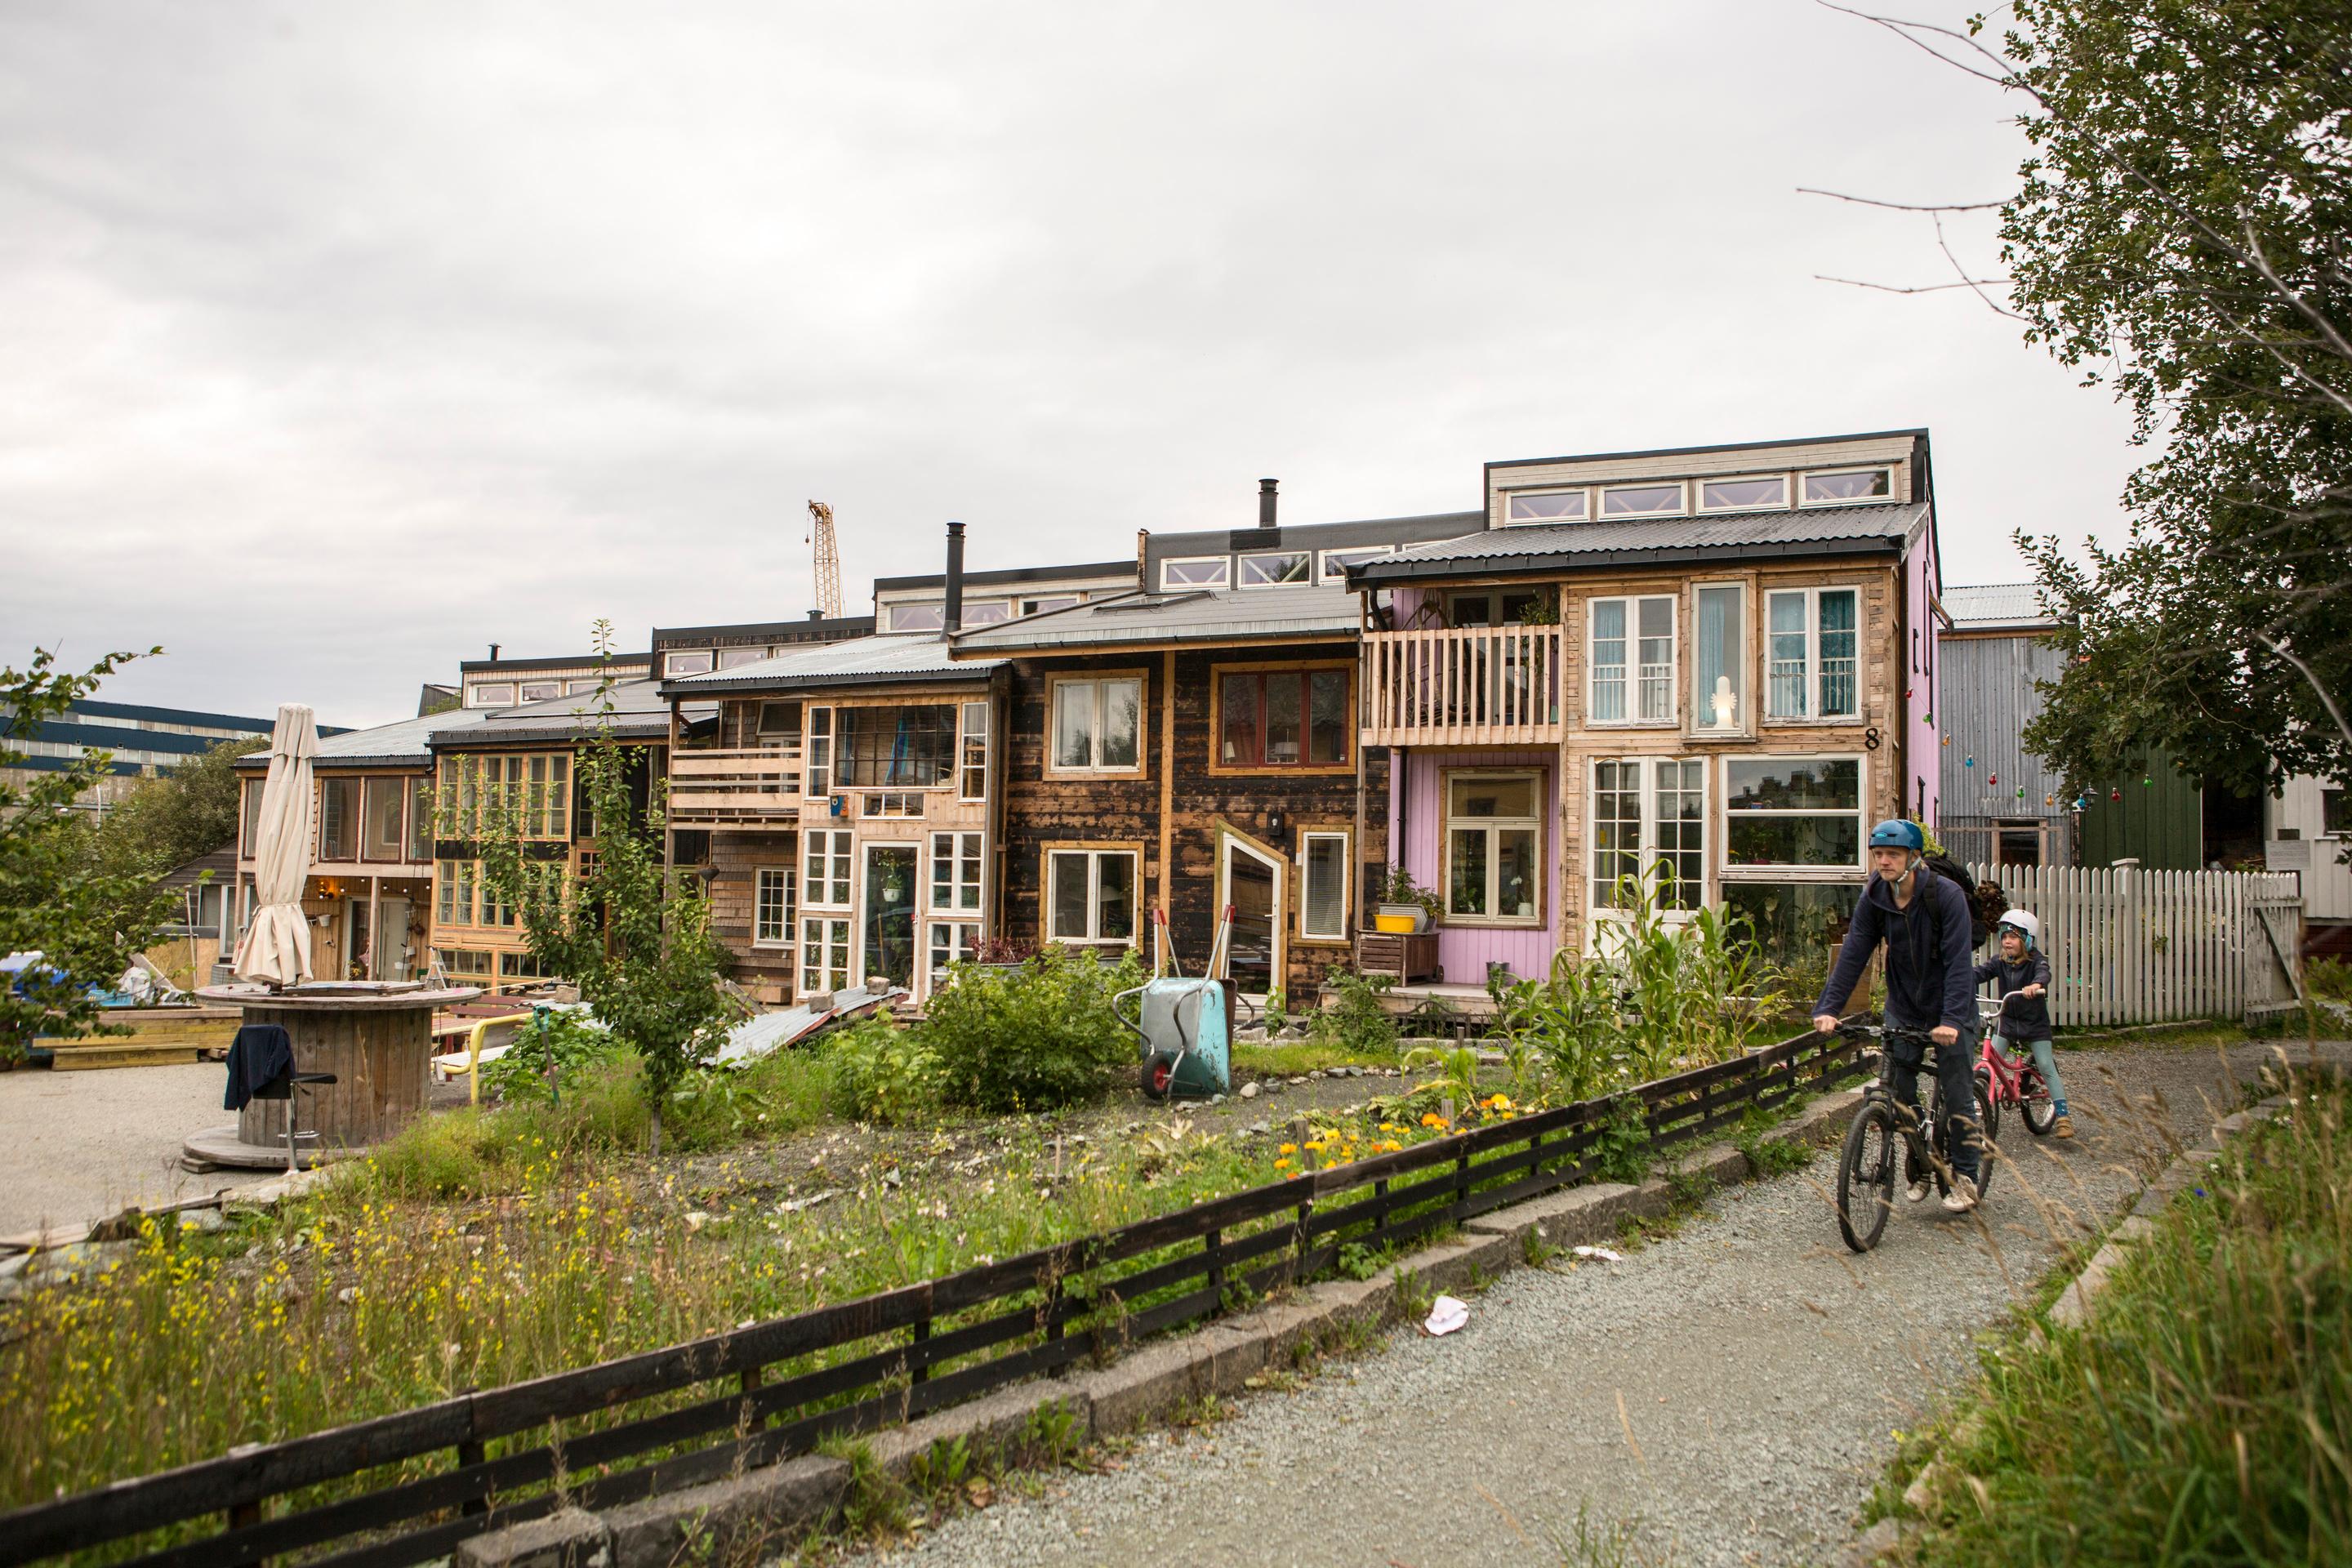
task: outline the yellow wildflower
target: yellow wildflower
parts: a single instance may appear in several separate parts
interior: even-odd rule
[[[1280,1145],[1278,1152],[1286,1155],[1294,1154],[1298,1152],[1298,1146],[1295,1143],[1286,1142]]]
[[[1274,1163],[1274,1169],[1278,1171],[1288,1170],[1292,1164],[1292,1161],[1287,1158],[1278,1158]]]

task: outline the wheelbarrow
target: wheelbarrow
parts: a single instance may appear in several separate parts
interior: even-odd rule
[[[1231,1091],[1231,1045],[1236,997],[1231,979],[1214,974],[1230,930],[1230,908],[1213,951],[1208,975],[1188,978],[1177,973],[1157,975],[1144,985],[1117,994],[1113,999],[1113,1014],[1138,1037],[1141,1053],[1140,1086],[1146,1097],[1160,1101],[1172,1097],[1203,1099]],[[1156,945],[1164,945],[1165,911],[1151,910]],[[1124,1005],[1135,998],[1132,1017]]]

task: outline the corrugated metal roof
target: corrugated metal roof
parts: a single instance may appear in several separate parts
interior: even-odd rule
[[[1168,594],[1131,594],[963,633],[956,639],[957,649],[994,652],[1168,642],[1213,642],[1354,633],[1360,625],[1360,608],[1354,594],[1339,586],[1297,585],[1269,588]]]
[[[1349,574],[1352,580],[1373,584],[1441,574],[1448,564],[1505,569],[1597,564],[1647,555],[1734,555],[1742,552],[1794,552],[1811,545],[1850,549],[1909,539],[1929,514],[1928,502],[1775,510],[1674,518],[1506,527],[1480,531],[1461,538],[1413,547],[1365,563]]]
[[[1938,597],[1957,629],[1978,629],[2006,626],[2031,627],[2054,626],[2058,621],[2042,607],[2035,583],[1946,586]]]
[[[469,727],[491,717],[497,710],[459,709],[320,738],[315,759],[317,763],[349,765],[369,763],[425,765],[430,762],[430,740],[436,731]],[[263,751],[238,761],[240,768],[266,770],[268,752]]]
[[[522,741],[562,741],[588,735],[597,730],[603,707],[596,692],[583,692],[511,708],[479,710],[484,716],[467,726],[434,731],[436,742],[472,745]],[[635,738],[667,735],[670,712],[655,679],[615,682],[611,689],[613,733]]]
[[[665,696],[706,697],[730,691],[873,681],[908,680],[936,676],[957,678],[983,677],[995,668],[995,661],[954,658],[938,632],[887,634],[797,647],[771,658],[723,670],[670,679],[660,684]]]

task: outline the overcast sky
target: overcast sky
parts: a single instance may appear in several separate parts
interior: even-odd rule
[[[0,0],[0,659],[163,644],[101,695],[258,715],[293,699],[345,725],[394,720],[493,639],[516,655],[580,649],[601,616],[635,649],[656,626],[802,616],[814,604],[803,500],[834,504],[852,604],[877,575],[938,569],[943,521],[965,520],[975,568],[1127,556],[1136,531],[1249,524],[1259,476],[1278,475],[1292,522],[1471,508],[1487,459],[1928,426],[1949,583],[2022,577],[2012,531],[2116,531],[2126,419],[1962,291],[1902,298],[1816,282],[1816,272],[1916,284],[1951,277],[1925,221],[1796,195],[1806,184],[1918,202],[2005,195],[2021,151],[2010,104],[1872,28],[1803,0],[1542,0],[1528,5],[834,5],[173,4]],[[1982,226],[1958,231],[1975,262],[1997,265]]]

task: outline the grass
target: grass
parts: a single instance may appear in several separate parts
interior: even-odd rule
[[[2290,1113],[2230,1143],[2201,1185],[2178,1196],[2128,1255],[2084,1328],[2048,1334],[2021,1327],[1987,1355],[1970,1414],[1941,1442],[1939,1459],[1952,1478],[1916,1560],[1960,1567],[2084,1562],[2291,1563],[2352,1561],[2352,1102],[2344,1088],[2298,1083]],[[1907,1443],[1881,1497],[1898,1492],[1937,1446]]]
[[[1402,1048],[1356,1049],[1340,1043],[1308,1040],[1281,1044],[1235,1043],[1232,1048],[1231,1064],[1235,1075],[1292,1076],[1344,1066],[1394,1068],[1402,1061]]]

